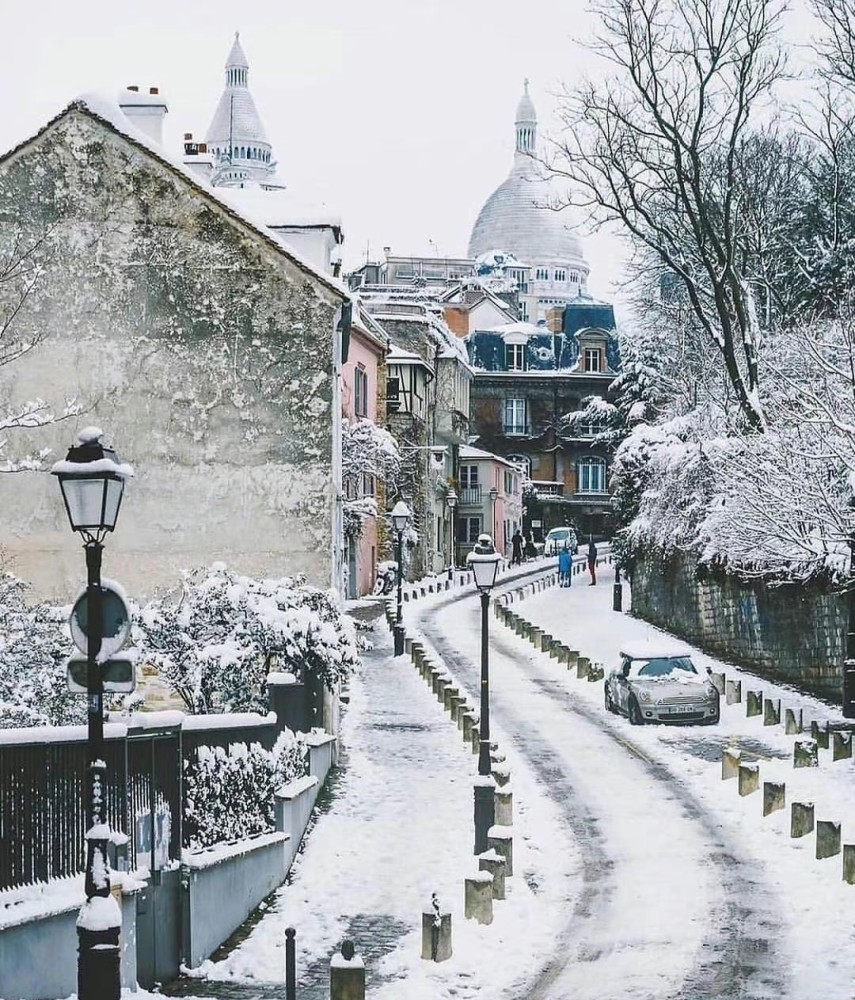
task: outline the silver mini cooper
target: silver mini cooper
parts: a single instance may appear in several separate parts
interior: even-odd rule
[[[715,725],[720,717],[719,694],[706,671],[698,671],[687,648],[665,643],[650,642],[628,645],[620,651],[620,664],[610,672],[605,682],[605,707],[610,712],[626,715],[633,726],[652,722]]]

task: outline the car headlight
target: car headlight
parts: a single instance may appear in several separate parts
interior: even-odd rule
[[[714,698],[718,697],[719,693],[717,688],[712,683],[708,683],[705,687],[704,692],[706,696],[710,698]]]
[[[652,696],[649,691],[643,689],[639,689],[636,693],[639,701],[642,702],[647,703],[652,700]]]

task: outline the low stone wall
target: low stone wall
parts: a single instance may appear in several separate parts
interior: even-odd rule
[[[695,559],[678,553],[665,561],[656,553],[643,553],[637,558],[631,574],[633,613],[722,658],[732,660],[774,680],[790,683],[804,690],[839,703],[841,698],[842,672],[848,616],[846,597],[815,586],[793,585],[769,586],[762,580],[741,581],[733,577],[697,572]]]

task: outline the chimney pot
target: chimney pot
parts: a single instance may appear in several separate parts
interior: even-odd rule
[[[128,85],[127,90],[131,91],[136,93],[139,92],[139,86],[137,85]]]
[[[149,94],[152,95],[158,95],[159,93],[159,88],[157,87],[150,87],[149,90]]]
[[[190,132],[185,132],[184,135],[184,140],[187,141],[192,141],[194,135]]]

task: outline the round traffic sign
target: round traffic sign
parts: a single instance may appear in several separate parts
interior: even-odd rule
[[[124,597],[103,580],[101,585],[103,630],[100,658],[110,657],[124,647],[130,635],[131,625],[130,612]],[[88,592],[84,592],[75,602],[69,620],[71,635],[76,646],[84,654],[88,653],[89,618],[88,609]]]

